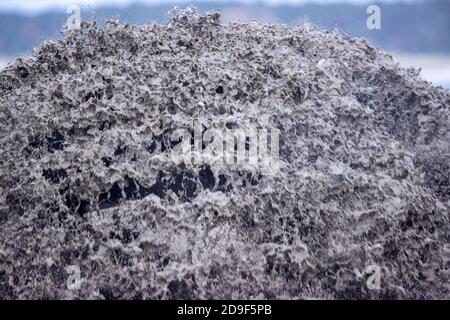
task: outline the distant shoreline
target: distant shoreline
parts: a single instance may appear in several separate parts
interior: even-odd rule
[[[5,67],[7,67],[5,66],[15,58],[10,57],[12,58],[6,57],[0,57],[0,70],[1,70]]]
[[[422,54],[400,53],[391,53],[393,56],[395,61],[399,62],[401,66],[406,67],[411,67],[420,68],[421,70],[420,75],[426,80],[433,83],[435,85],[440,85],[446,88],[450,89],[450,55],[442,54]]]

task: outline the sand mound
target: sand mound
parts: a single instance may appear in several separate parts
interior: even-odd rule
[[[95,22],[83,23],[81,31],[68,33],[63,40],[46,42],[29,56],[17,60],[0,72],[0,298],[425,298],[450,298],[449,287],[450,129],[449,120],[450,94],[423,81],[415,70],[401,69],[389,56],[361,40],[307,26],[292,27],[251,23],[221,25],[217,11],[201,17],[192,9],[176,11],[167,25],[120,25],[110,20],[100,29]],[[174,163],[169,155],[176,145],[169,137],[177,128],[191,129],[194,121],[202,123],[202,128],[231,129],[259,128],[280,130],[279,171],[271,176],[249,165],[237,168],[216,164]],[[373,280],[379,270],[380,288]]]

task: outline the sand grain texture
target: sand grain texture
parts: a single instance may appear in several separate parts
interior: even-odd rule
[[[218,12],[202,16],[191,9],[176,11],[167,25],[120,25],[111,20],[101,29],[94,22],[84,23],[81,31],[67,34],[64,40],[46,42],[29,56],[16,60],[0,73],[0,298],[92,298],[97,299],[274,298],[394,298],[450,298],[449,277],[450,140],[449,127],[450,94],[423,81],[413,69],[402,69],[390,56],[361,40],[306,25],[297,27],[244,23],[221,25]],[[174,164],[170,159],[170,132],[181,127],[189,128],[195,118],[213,128],[238,127],[279,128],[281,172],[270,177],[255,170],[227,170],[220,166]],[[373,265],[382,268],[380,290],[367,289],[368,267]],[[72,291],[66,284],[75,265],[81,269],[81,287]]]

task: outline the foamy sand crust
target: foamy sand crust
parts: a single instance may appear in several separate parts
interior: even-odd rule
[[[218,12],[202,16],[189,9],[177,11],[167,25],[120,25],[110,20],[102,30],[94,22],[84,23],[81,31],[68,33],[63,41],[46,42],[31,55],[15,61],[0,73],[0,298],[104,298],[108,299],[197,298],[450,298],[448,281],[450,184],[449,93],[422,80],[414,69],[403,69],[388,56],[365,41],[307,26],[291,27],[253,23],[221,25]],[[170,155],[175,143],[169,139],[172,132],[182,127],[190,131],[193,121],[200,121],[206,128],[259,128],[280,130],[279,171],[268,176],[254,166],[232,168],[222,164],[173,163]]]

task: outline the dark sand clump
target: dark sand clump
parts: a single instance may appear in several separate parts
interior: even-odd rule
[[[421,298],[450,298],[450,241],[449,219],[450,197],[450,147],[449,118],[450,94],[422,80],[415,69],[402,69],[390,56],[361,40],[307,25],[296,27],[242,23],[221,26],[217,12],[201,16],[191,9],[176,11],[168,24],[121,25],[109,20],[102,29],[93,22],[84,22],[80,31],[68,33],[62,41],[47,41],[29,56],[16,60],[0,73],[0,298],[104,298],[108,299],[261,298]],[[232,170],[220,165],[175,164],[168,158],[172,147],[169,134],[179,127],[189,127],[196,118],[212,128],[244,127],[276,128],[280,130],[280,172],[270,176],[251,169]],[[381,288],[372,290],[366,285],[374,266],[381,269]],[[69,285],[77,267],[80,271],[79,288]]]

